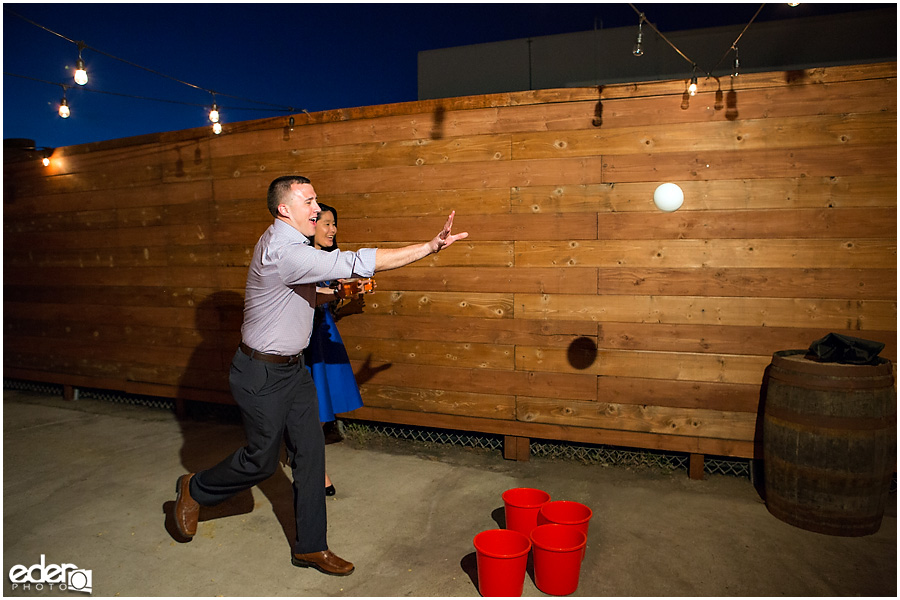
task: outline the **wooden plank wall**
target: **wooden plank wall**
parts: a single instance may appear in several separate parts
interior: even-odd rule
[[[344,249],[420,242],[436,234],[450,210],[457,210],[456,231],[468,230],[470,238],[413,266],[382,274],[362,313],[339,321],[366,403],[355,418],[496,433],[741,457],[752,456],[762,378],[773,351],[805,347],[831,330],[885,342],[884,357],[896,361],[896,62],[701,81],[701,93],[688,98],[683,81],[539,91],[418,102],[303,115],[231,124],[219,138],[206,128],[58,149],[51,166],[4,164],[4,376],[189,399],[228,401],[227,368],[239,338],[244,280],[252,246],[271,221],[263,200],[270,180],[285,173],[307,174],[323,201],[339,209],[339,241]],[[677,182],[685,192],[684,206],[674,214],[657,211],[652,191],[662,182]]]

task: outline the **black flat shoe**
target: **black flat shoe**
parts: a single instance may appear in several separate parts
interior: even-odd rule
[[[335,421],[323,424],[323,433],[326,445],[336,443],[342,442],[344,438],[341,434],[340,430]]]
[[[325,495],[328,496],[333,496],[337,493],[336,492],[334,485],[330,485],[325,488]]]

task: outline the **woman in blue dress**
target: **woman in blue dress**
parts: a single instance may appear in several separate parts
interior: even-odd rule
[[[337,414],[349,412],[363,406],[362,400],[349,358],[336,325],[335,313],[338,301],[320,305],[316,308],[310,342],[305,354],[307,367],[311,373],[316,387],[319,405],[319,421],[324,424],[334,422]],[[336,235],[337,229],[337,213],[335,209],[320,202],[320,208],[313,245],[318,249],[329,251],[337,249]],[[326,471],[325,479],[326,495],[333,496],[336,491]],[[330,282],[320,282],[318,288],[327,288]]]

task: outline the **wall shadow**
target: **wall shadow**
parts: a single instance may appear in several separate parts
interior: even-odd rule
[[[582,336],[573,340],[568,347],[567,352],[567,359],[571,367],[580,370],[587,369],[595,363],[598,356],[598,348],[596,342],[591,338]]]
[[[732,79],[731,84],[731,88],[725,95],[725,118],[730,121],[734,121],[739,118],[738,103],[738,95],[734,88]]]
[[[603,121],[603,112],[602,95],[604,86],[600,85],[597,88],[598,94],[598,98],[597,103],[595,106],[594,116],[592,120],[592,127],[602,127]]]
[[[785,83],[790,85],[807,83],[806,82],[809,78],[808,74],[806,70],[792,70],[785,72]]]
[[[247,443],[240,410],[233,402],[226,404],[219,401],[230,399],[228,380],[231,359],[239,344],[243,310],[243,297],[236,292],[222,291],[210,295],[197,305],[195,316],[195,330],[201,337],[180,380],[176,408],[176,416],[181,430],[182,442],[180,458],[186,473],[192,473],[212,467]],[[273,512],[281,525],[288,543],[292,548],[296,535],[292,482],[280,465],[274,475],[257,486],[271,504]],[[200,508],[198,535],[202,535],[202,522],[250,513],[255,507],[252,491],[248,489],[215,506]],[[179,474],[173,476],[172,500],[162,506],[166,516],[166,529],[176,541],[185,542],[174,526],[173,518],[175,482]],[[199,399],[205,396],[217,402],[206,402]]]
[[[439,140],[444,138],[444,125],[446,114],[446,110],[442,105],[438,105],[434,112],[434,118],[430,135],[431,140]]]
[[[391,368],[392,363],[388,363],[375,367],[372,366],[372,354],[369,354],[363,363],[354,375],[359,386],[367,382],[380,372]]]

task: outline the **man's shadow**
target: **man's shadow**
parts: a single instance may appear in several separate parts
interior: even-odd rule
[[[201,337],[179,382],[179,392],[176,401],[176,416],[181,429],[182,443],[180,458],[186,473],[193,473],[213,466],[247,444],[240,411],[232,399],[228,379],[231,361],[240,341],[243,310],[243,297],[234,291],[221,291],[208,296],[196,308],[194,333]],[[292,483],[289,476],[279,466],[274,475],[257,486],[269,501],[291,548],[296,537]],[[213,507],[200,506],[198,534],[202,537],[204,521],[245,514],[256,508],[252,492],[248,489]],[[178,542],[190,542],[179,533],[174,522],[175,475],[172,482],[172,500],[165,502],[163,508],[166,519],[165,526],[170,535]]]

